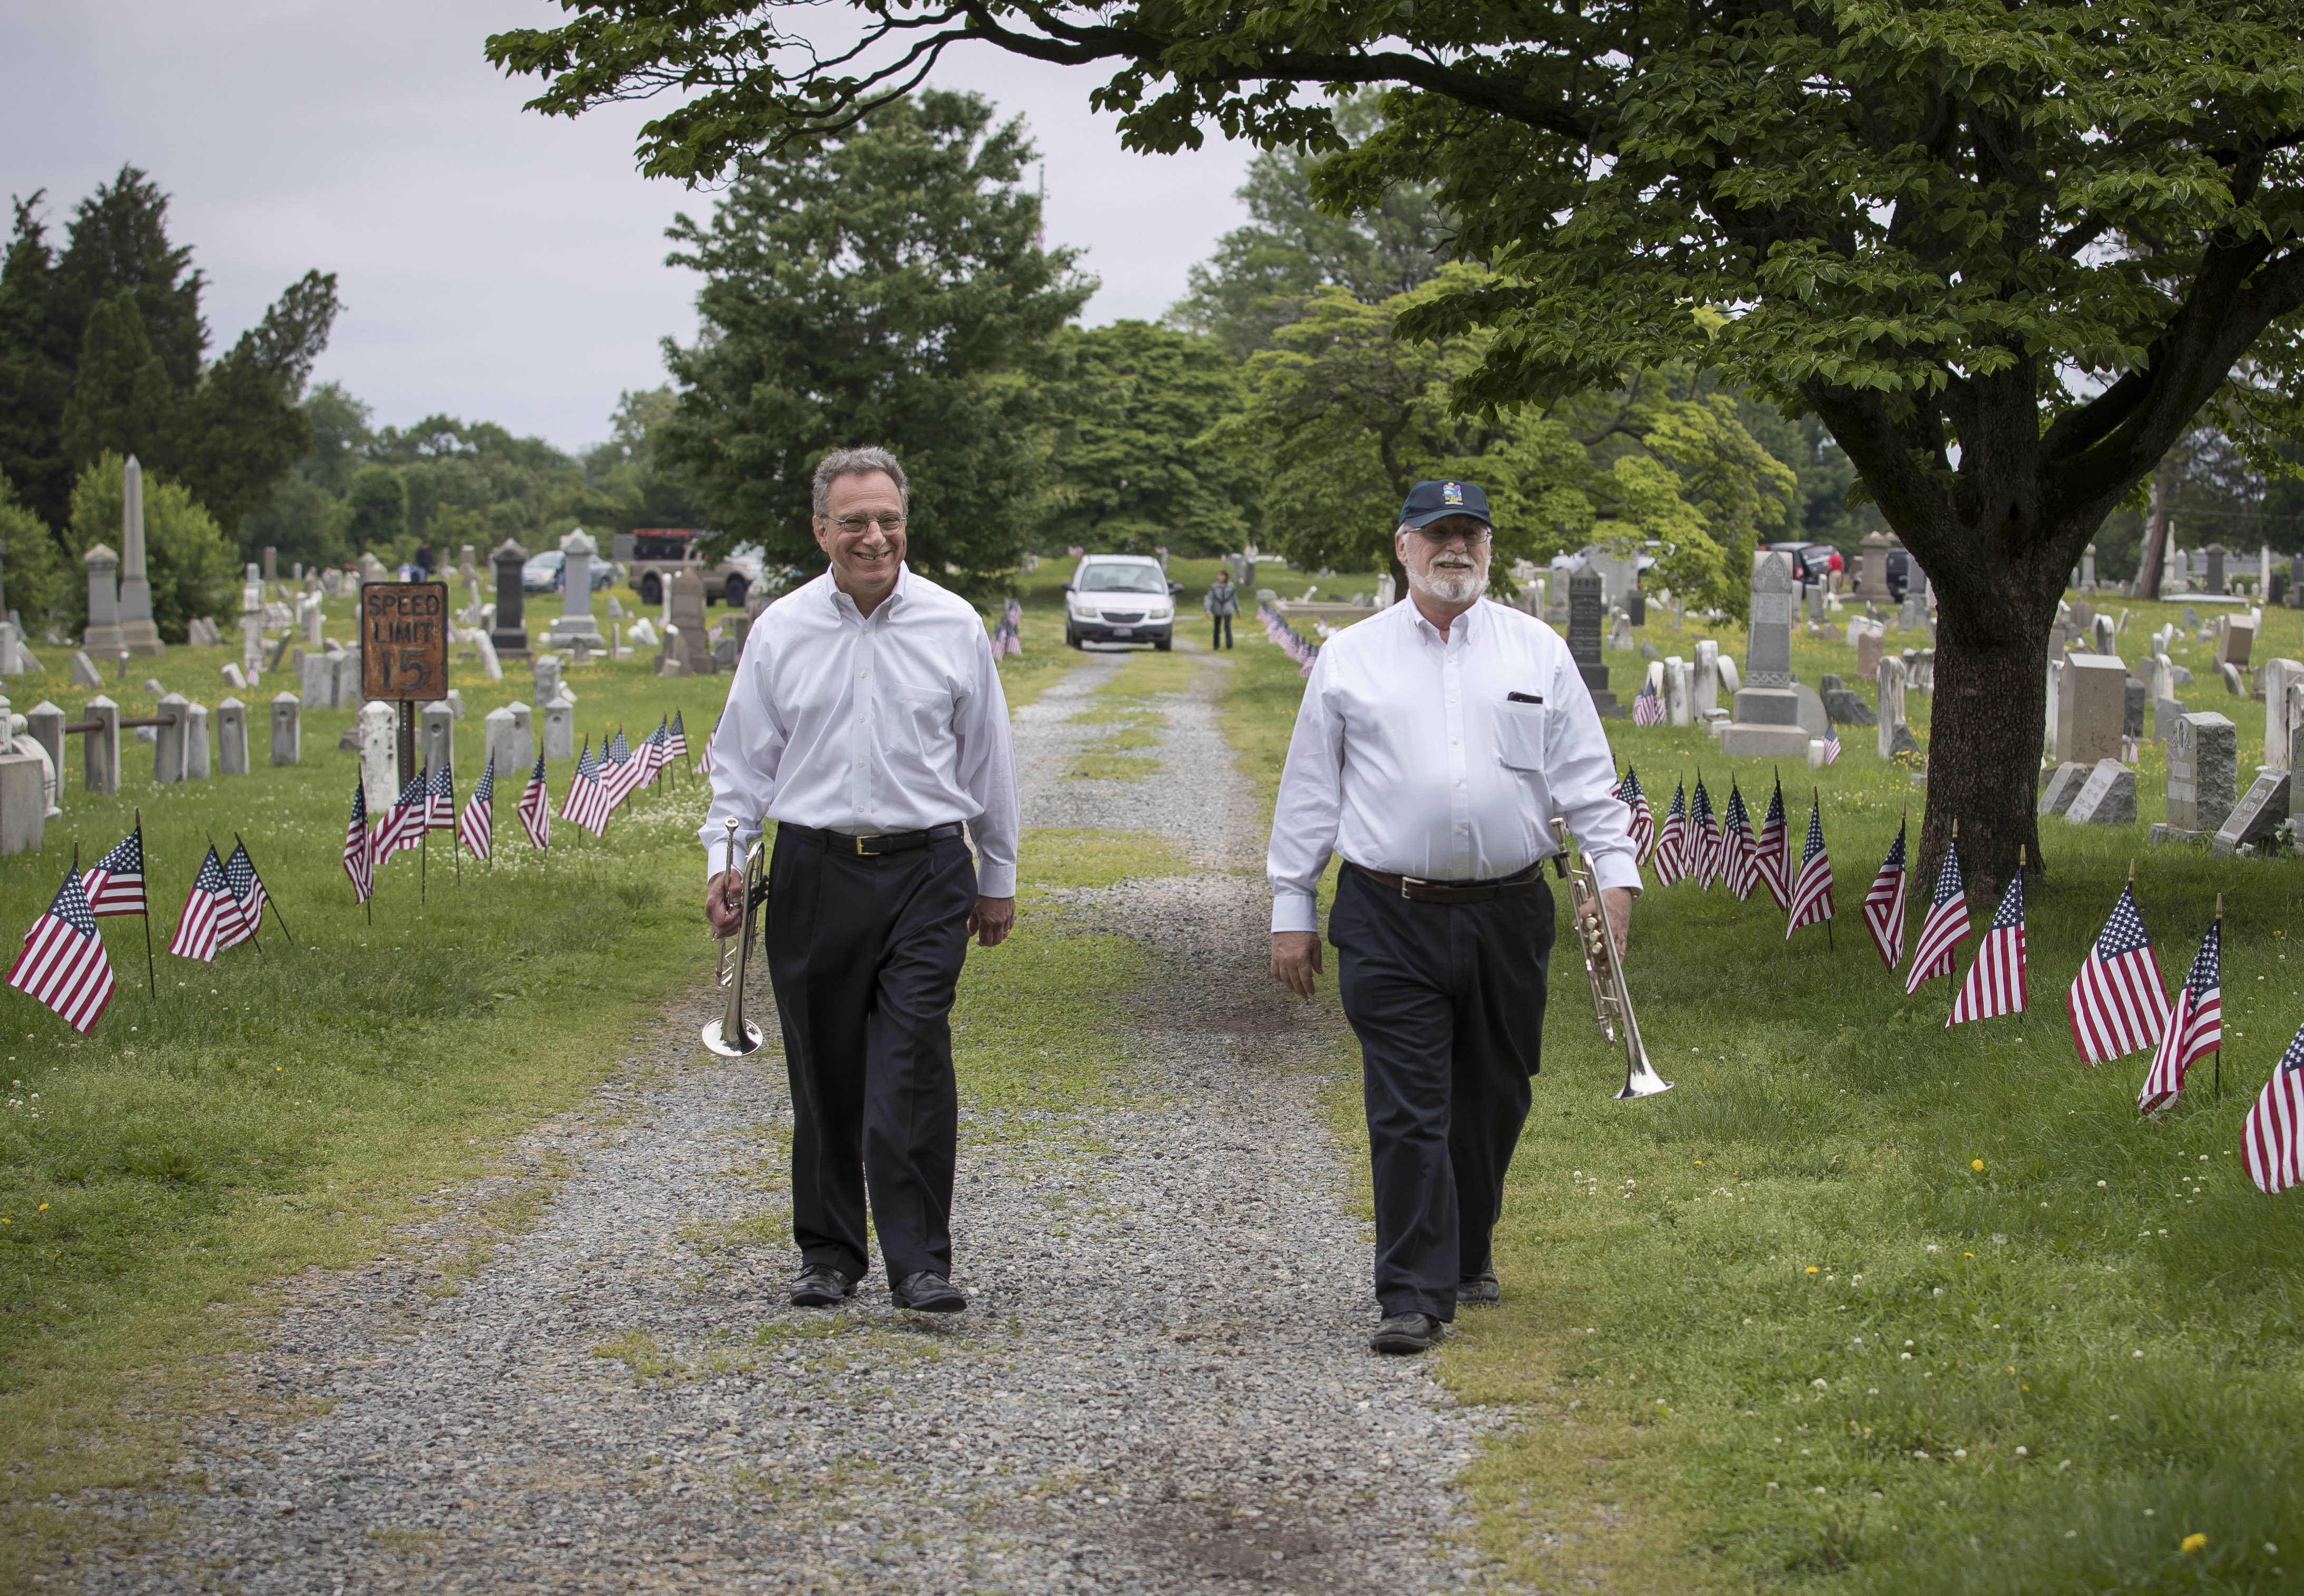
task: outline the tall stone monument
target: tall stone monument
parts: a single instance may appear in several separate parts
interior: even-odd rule
[[[82,648],[91,660],[109,660],[118,657],[125,648],[119,617],[117,574],[120,562],[115,552],[100,543],[91,545],[81,557],[87,571],[88,624],[83,635]]]
[[[1876,531],[1861,539],[1859,579],[1855,596],[1861,601],[1884,604],[1893,602],[1888,582],[1887,567],[1889,552],[1895,541],[1887,534]]]
[[[1570,610],[1568,640],[1571,654],[1600,714],[1609,716],[1624,714],[1608,686],[1608,671],[1602,659],[1602,626],[1605,605],[1605,578],[1588,562],[1569,577]]]
[[[591,612],[591,563],[597,552],[595,541],[580,528],[567,535],[559,544],[564,561],[562,572],[563,614],[551,622],[548,639],[555,647],[580,643],[595,648],[604,646],[604,638]]]
[[[529,652],[529,637],[523,623],[524,592],[521,577],[529,553],[516,542],[508,538],[490,556],[496,576],[496,596],[494,624],[489,637],[499,657],[525,658]]]
[[[1749,595],[1749,628],[1742,688],[1734,694],[1734,718],[1722,732],[1721,747],[1725,756],[1805,758],[1808,735],[1800,723],[1800,699],[1790,671],[1790,648],[1793,613],[1793,588],[1789,561],[1783,553],[1772,553],[1757,559]]]
[[[123,647],[132,654],[153,657],[165,652],[153,620],[151,594],[147,568],[140,465],[132,454],[123,467],[123,542],[120,569],[119,624]]]

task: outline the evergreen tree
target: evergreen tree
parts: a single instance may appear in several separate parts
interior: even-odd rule
[[[178,397],[165,364],[147,338],[137,298],[131,290],[125,289],[97,303],[88,317],[72,393],[62,416],[61,443],[64,459],[81,467],[107,452],[138,455],[147,465],[165,470],[172,466]]]

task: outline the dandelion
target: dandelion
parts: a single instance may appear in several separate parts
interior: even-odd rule
[[[1813,1275],[1819,1272],[1818,1266],[1808,1266],[1805,1272]]]
[[[1983,1159],[1978,1158],[1971,1161],[1971,1169],[1977,1172],[1982,1172],[1986,1167]]]
[[[2187,1554],[2192,1553],[2204,1550],[2207,1544],[2207,1538],[2204,1533],[2195,1533],[2187,1535],[2180,1544],[2181,1551]]]

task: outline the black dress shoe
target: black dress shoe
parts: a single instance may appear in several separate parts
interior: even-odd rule
[[[1456,1299],[1459,1305],[1495,1305],[1501,1303],[1501,1290],[1497,1277],[1492,1269],[1475,1276],[1461,1279],[1457,1290]]]
[[[967,1306],[966,1298],[943,1277],[930,1271],[922,1271],[912,1274],[893,1287],[891,1296],[895,1306],[918,1312],[946,1313],[962,1312]]]
[[[1419,1313],[1386,1317],[1370,1338],[1369,1345],[1374,1352],[1389,1355],[1410,1355],[1423,1353],[1438,1345],[1445,1333],[1442,1322],[1432,1315]]]
[[[795,1278],[790,1290],[789,1300],[792,1305],[799,1307],[818,1307],[833,1305],[856,1294],[858,1284],[841,1272],[826,1265],[806,1265]]]

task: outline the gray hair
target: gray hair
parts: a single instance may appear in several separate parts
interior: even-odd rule
[[[885,473],[893,480],[905,511],[909,511],[909,491],[906,475],[893,453],[877,445],[832,450],[818,461],[812,477],[812,512],[821,518],[828,513],[829,489],[835,479],[844,476]]]

